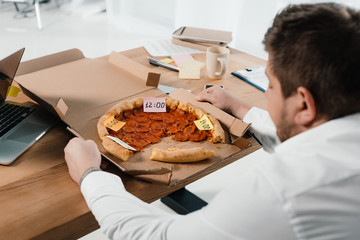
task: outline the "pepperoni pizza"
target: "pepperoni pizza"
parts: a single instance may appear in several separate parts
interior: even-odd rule
[[[99,136],[105,149],[113,155],[125,161],[134,151],[120,145],[106,136],[110,135],[119,139],[126,143],[138,151],[151,144],[154,144],[160,141],[162,137],[171,136],[176,141],[189,141],[198,142],[207,140],[214,143],[221,142],[225,142],[225,134],[219,122],[214,117],[207,115],[213,126],[212,130],[199,130],[193,122],[200,119],[205,115],[204,111],[189,104],[181,101],[170,98],[165,98],[166,106],[166,112],[144,112],[143,107],[143,98],[137,98],[130,101],[123,101],[113,107],[102,116],[99,120],[97,126]],[[170,162],[184,162],[199,161],[214,155],[213,151],[199,147],[195,149],[183,149],[180,151],[162,151],[160,155],[158,147],[153,150],[151,160],[167,161]],[[118,121],[125,123],[119,130],[113,130],[105,126],[103,122],[113,116]],[[161,159],[157,159],[161,154]]]

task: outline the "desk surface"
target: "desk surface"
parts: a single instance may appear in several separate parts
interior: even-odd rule
[[[63,150],[72,135],[66,131],[64,125],[60,124],[49,132],[22,155],[11,166],[0,166],[0,197],[1,201],[0,208],[0,239],[76,239],[95,230],[99,227],[94,217],[88,208],[81,194],[78,186],[70,178],[64,158]],[[201,73],[201,80],[180,80],[176,77],[175,73],[165,69],[150,66],[147,59],[148,53],[142,48],[126,51],[122,53],[138,62],[151,68],[155,68],[165,76],[173,75],[160,84],[191,89],[195,95],[202,90],[205,84],[223,84],[227,90],[238,98],[254,106],[266,109],[266,101],[263,93],[250,85],[231,75],[231,72],[242,68],[266,64],[265,61],[242,52],[231,49],[230,62],[227,72],[222,80],[213,80],[208,78],[204,67]],[[248,137],[248,141],[252,142],[252,146],[240,152],[226,161],[207,169],[179,184],[171,187],[160,184],[150,183],[136,179],[123,173],[114,166],[110,165],[107,171],[115,173],[121,177],[127,190],[144,201],[151,202],[163,197],[208,174],[260,148],[253,138]],[[194,54],[195,59],[205,62],[205,54]]]

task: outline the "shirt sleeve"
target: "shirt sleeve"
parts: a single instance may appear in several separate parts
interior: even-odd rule
[[[103,233],[110,239],[166,239],[166,231],[176,215],[165,212],[142,201],[126,191],[122,182],[118,176],[102,171],[91,172],[87,177],[85,177],[81,185],[81,191],[88,205],[98,222]]]
[[[249,130],[261,143],[263,146],[264,150],[268,152],[272,152],[274,151],[274,147],[280,143],[276,133],[276,128],[267,111],[254,107],[252,107],[245,116],[243,120],[246,123],[251,123],[251,126]]]
[[[90,208],[100,225],[103,232],[111,239],[219,239],[293,239],[288,220],[282,209],[281,204],[269,185],[262,176],[253,171],[246,175],[217,195],[213,202],[200,210],[186,215],[177,215],[164,212],[155,207],[143,202],[129,193],[125,190],[120,178],[112,174],[104,172],[91,172],[84,180],[81,186],[81,190]]]

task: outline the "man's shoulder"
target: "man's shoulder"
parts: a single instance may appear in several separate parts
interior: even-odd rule
[[[332,124],[324,128],[304,134],[304,136],[295,137],[287,142],[282,143],[266,161],[262,161],[258,166],[261,171],[276,189],[281,192],[284,198],[291,198],[309,191],[313,189],[318,188],[348,179],[351,181],[358,181],[355,176],[360,175],[360,160],[359,162],[360,150],[359,146],[360,138],[360,126],[356,129],[351,130],[351,125],[346,125],[343,129],[342,124]],[[332,129],[332,127],[340,127],[336,129]]]
[[[284,199],[290,199],[314,189],[318,188],[341,181],[346,178],[355,177],[348,181],[356,181],[355,176],[360,175],[360,160],[359,162],[360,150],[359,146],[360,138],[360,113],[329,121],[315,128],[302,133],[291,138],[277,146],[274,153],[264,158],[264,160],[256,166],[273,187]]]

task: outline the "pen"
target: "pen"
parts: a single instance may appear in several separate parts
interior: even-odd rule
[[[183,27],[182,31],[181,31],[180,35],[182,35],[186,27],[187,26]]]
[[[179,72],[179,68],[173,65],[169,64],[166,63],[156,59],[149,57],[148,56],[149,62],[149,63],[153,65],[158,66],[174,71]]]

